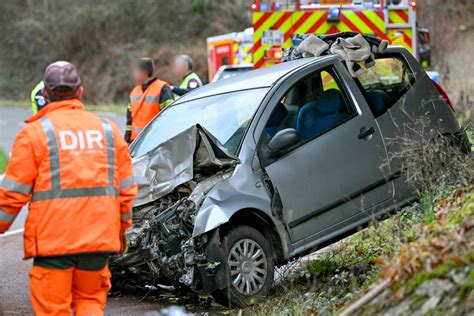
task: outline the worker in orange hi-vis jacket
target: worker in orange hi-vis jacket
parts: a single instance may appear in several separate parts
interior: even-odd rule
[[[113,123],[85,110],[84,105],[80,102],[83,92],[81,81],[75,66],[67,62],[59,61],[48,66],[45,72],[43,94],[49,103],[25,122],[29,123],[16,135],[11,158],[0,186],[0,234],[8,229],[23,206],[30,201],[24,233],[24,247],[25,259],[34,258],[30,277],[31,300],[35,314],[40,315],[75,315],[103,315],[107,294],[110,288],[109,256],[123,251],[126,247],[123,236],[132,221],[131,207],[138,188],[133,179],[131,158],[127,146],[118,129]]]

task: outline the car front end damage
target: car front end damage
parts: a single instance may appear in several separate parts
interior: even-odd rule
[[[113,275],[114,286],[117,290],[132,291],[149,288],[159,284],[190,287],[195,290],[202,286],[201,275],[215,272],[220,263],[211,258],[220,252],[218,248],[208,253],[213,244],[207,234],[192,236],[198,211],[211,190],[217,185],[230,177],[238,160],[227,153],[205,130],[198,126],[194,126],[163,143],[144,157],[134,160],[134,174],[139,187],[139,192],[134,203],[133,216],[133,226],[128,230],[129,250],[127,254],[113,260],[110,265]],[[172,160],[166,157],[178,157]]]

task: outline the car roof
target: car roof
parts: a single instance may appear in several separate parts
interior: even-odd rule
[[[325,56],[303,58],[266,67],[251,71],[245,72],[234,77],[223,80],[219,80],[192,91],[177,100],[176,104],[204,97],[242,90],[270,87],[276,83],[280,79],[288,75],[297,69],[302,68],[307,65],[320,62],[329,59],[343,59],[338,55],[334,54],[324,55]],[[406,52],[406,49],[400,46],[394,46],[390,45],[382,56],[386,54],[399,53]]]
[[[276,83],[281,78],[295,70],[308,64],[335,57],[332,55],[318,57],[304,58],[297,60],[286,62],[252,71],[245,72],[234,77],[208,84],[185,95],[179,99],[177,103],[185,102],[196,99],[213,95],[221,94],[235,91],[269,87]]]
[[[237,64],[233,65],[225,65],[220,67],[219,70],[237,69],[249,68],[253,68],[253,64]]]

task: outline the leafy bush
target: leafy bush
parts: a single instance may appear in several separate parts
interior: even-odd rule
[[[47,64],[56,60],[69,60],[77,65],[82,75],[88,102],[100,101],[108,103],[125,99],[132,88],[129,78],[129,65],[131,60],[138,57],[149,56],[153,57],[157,63],[158,75],[166,80],[178,80],[170,75],[168,65],[174,54],[189,54],[195,58],[197,71],[202,75],[206,75],[206,37],[243,29],[249,25],[247,0],[212,1],[208,0],[176,0],[172,1],[160,0],[119,0],[115,1],[99,0],[46,0],[42,1],[19,0],[15,1],[2,1],[0,5],[0,28],[3,32],[0,38],[0,98],[27,98],[31,89],[40,79]]]
[[[8,157],[4,150],[1,147],[0,149],[0,174],[3,174],[5,171],[8,161]]]

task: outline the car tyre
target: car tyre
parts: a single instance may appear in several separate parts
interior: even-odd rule
[[[271,243],[257,230],[248,226],[237,226],[224,235],[222,239],[222,244],[225,256],[228,260],[223,264],[226,270],[227,282],[227,287],[222,290],[217,290],[211,294],[217,302],[227,307],[235,307],[244,308],[259,300],[259,298],[265,297],[273,283],[274,271],[274,254]]]

